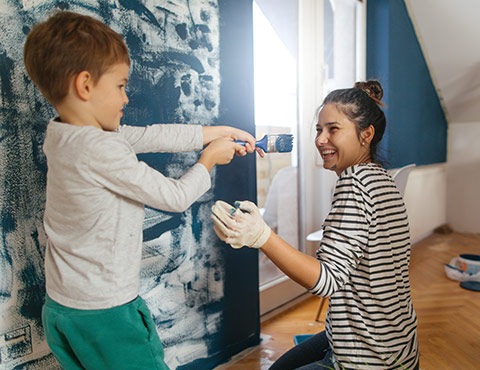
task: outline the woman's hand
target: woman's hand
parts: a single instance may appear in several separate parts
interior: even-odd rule
[[[258,209],[254,203],[248,201],[236,202],[234,207],[223,201],[217,201],[212,207],[212,219],[215,225],[214,229],[219,238],[229,244],[234,248],[240,248],[243,246],[247,246],[251,248],[261,248],[266,242],[270,236],[271,232],[270,228],[263,219]]]
[[[318,281],[320,274],[320,264],[315,257],[304,254],[290,245],[271,230],[262,218],[258,209],[254,203],[247,201],[239,202],[235,202],[235,207],[223,201],[217,201],[212,207],[212,218],[215,224],[214,229],[219,238],[236,249],[241,248],[245,245],[252,248],[261,248],[267,257],[288,276],[301,285],[308,289],[312,288]]]

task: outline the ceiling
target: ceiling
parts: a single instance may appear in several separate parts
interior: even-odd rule
[[[475,122],[480,123],[480,0],[463,0],[459,1],[443,0],[405,0],[405,2],[422,48],[434,82],[445,110],[449,124]]]

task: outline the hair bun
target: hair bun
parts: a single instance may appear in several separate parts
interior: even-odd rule
[[[383,89],[380,83],[376,80],[369,80],[365,82],[357,82],[354,84],[354,88],[357,88],[362,90],[363,91],[378,104],[383,107],[384,106],[381,100],[383,97]]]

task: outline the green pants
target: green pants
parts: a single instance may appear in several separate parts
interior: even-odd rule
[[[48,345],[63,369],[68,370],[86,369],[91,370],[121,370],[125,369],[152,370],[169,370],[164,361],[163,348],[156,331],[155,326],[148,308],[140,297],[126,304],[108,309],[92,310],[81,310],[65,307],[55,302],[47,296],[45,305],[42,310],[42,320]]]

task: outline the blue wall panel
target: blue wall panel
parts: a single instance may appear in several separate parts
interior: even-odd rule
[[[445,162],[446,158],[447,122],[416,35],[403,0],[377,0],[368,2],[367,11],[367,78],[376,78],[384,85],[387,123],[386,135],[381,146],[387,167],[398,167],[411,163],[422,165]]]
[[[254,112],[253,40],[253,2],[249,0],[220,0],[220,68],[222,79],[220,99],[221,103],[219,122],[225,122],[244,129],[255,135]],[[224,344],[226,353],[233,355],[246,348],[259,343],[260,334],[258,281],[258,250],[249,248],[233,249],[229,246],[225,246],[226,280],[225,279]],[[234,159],[232,166],[218,167],[216,198],[233,204],[235,200],[249,200],[256,202],[257,193],[256,176],[256,163],[253,155]],[[237,189],[233,193],[230,189]]]

